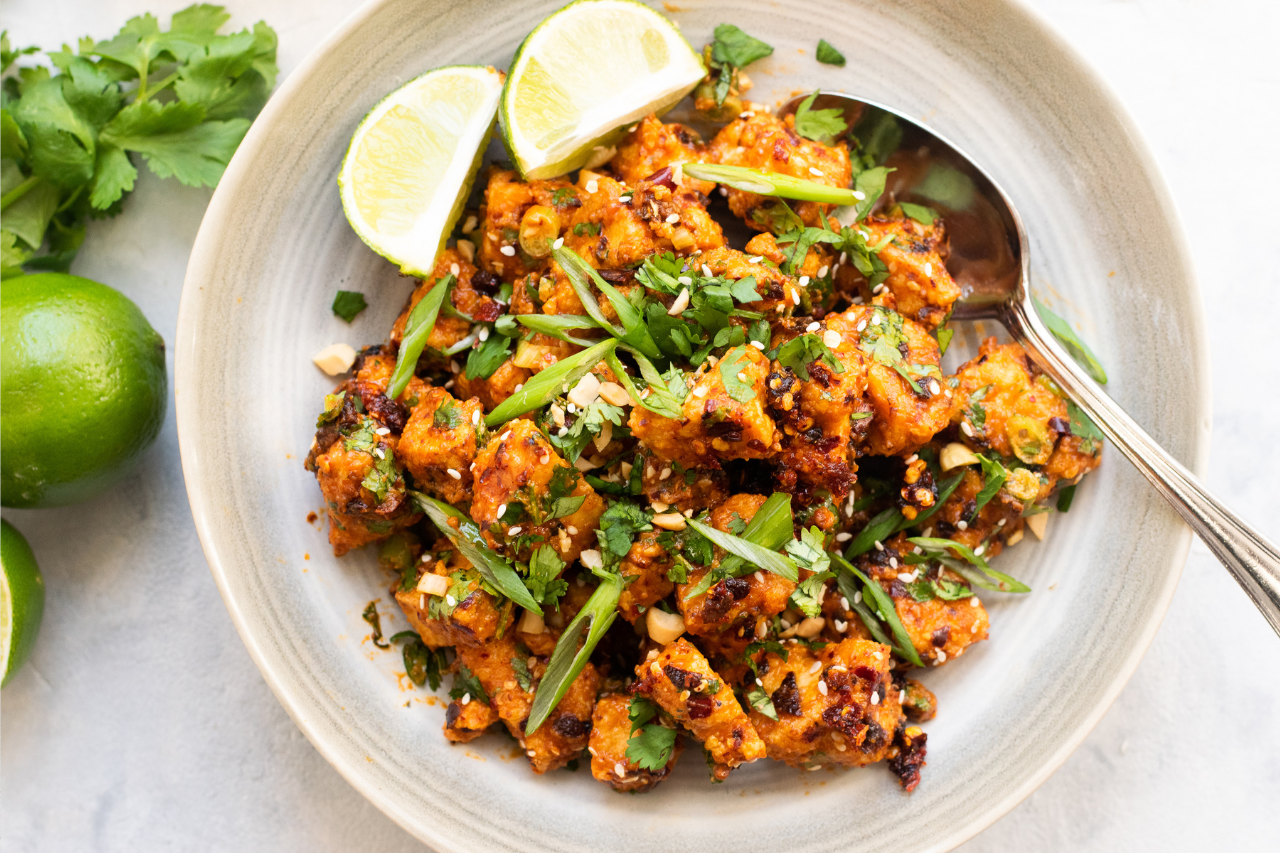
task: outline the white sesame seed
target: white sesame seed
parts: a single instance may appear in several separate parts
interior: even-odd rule
[[[758,676],[755,680],[755,683],[759,686],[763,686],[762,681]]]
[[[913,573],[903,572],[897,575],[898,579],[905,582],[910,582],[914,580],[914,576]]]
[[[815,661],[812,665],[809,670],[809,674],[814,674],[818,672],[822,669],[822,663],[819,661]]]
[[[505,441],[509,438],[510,434],[510,430],[503,432],[499,437],[500,441]]]
[[[752,340],[750,343],[751,346],[755,348],[759,351],[764,351],[765,347],[764,342]]]
[[[867,324],[867,320],[863,319],[863,320],[859,322],[856,328],[856,331],[861,332],[866,328]]]
[[[1002,527],[1006,525],[1007,519],[1006,519],[1001,518],[997,523],[997,527]]]
[[[835,538],[836,541],[842,543],[848,541],[852,538],[852,534],[848,532],[842,532],[837,534]]]
[[[855,605],[861,603],[863,599],[862,592],[856,590],[853,604],[854,603]],[[849,607],[845,609],[850,609]]]
[[[871,321],[872,325],[876,325],[877,326],[881,324],[882,318],[881,314],[877,312],[873,317]]]
[[[801,299],[800,292],[797,290],[792,292],[793,303],[798,307],[801,303]]]
[[[456,480],[461,480],[461,474],[456,470],[452,468],[447,469],[447,474],[451,477]]]
[[[456,263],[452,263],[450,269],[451,275],[458,276],[460,273],[460,266]]]
[[[820,327],[820,323],[816,322],[811,322],[806,328],[806,333],[811,333],[817,331]]]
[[[687,276],[678,276],[677,279],[678,283],[687,287],[692,285],[693,281],[691,277]]]
[[[823,343],[829,348],[834,349],[838,347],[843,339],[840,333],[832,329],[827,329],[823,335]]]
[[[809,167],[808,171],[812,175],[816,177],[823,177],[824,173],[820,170],[814,167]]]
[[[748,263],[759,265],[762,261],[764,256],[753,256],[748,258]]]
[[[885,283],[881,283],[876,285],[873,289],[873,294],[879,294],[885,290]],[[878,325],[878,318],[877,323]]]
[[[666,217],[666,222],[669,224],[674,224],[680,222],[680,215],[677,213],[672,213]]]
[[[469,692],[465,693],[459,703],[463,706],[467,705],[471,701],[471,697]]]
[[[818,764],[808,768],[809,771],[816,771],[822,769],[822,765]]]
[[[980,629],[980,620],[975,619],[975,620],[970,629],[970,633],[977,633]]]
[[[659,480],[662,481],[668,479],[672,473],[672,469],[668,467],[664,467],[659,475]]]
[[[898,562],[896,558],[891,556],[889,559],[889,563],[891,568],[898,568]]]
[[[882,552],[884,551],[884,547],[881,541],[878,540],[874,542],[874,546],[876,550]]]
[[[522,526],[514,526],[509,528],[507,532],[508,536],[514,536],[519,535],[522,530]]]
[[[962,421],[960,426],[961,430],[966,436],[970,437],[974,437],[974,432],[972,428],[967,421]]]
[[[553,249],[559,249],[563,247],[564,243],[564,237],[558,237],[553,244]]]
[[[568,525],[565,529],[569,535],[575,535],[579,532],[576,527],[572,525]]]
[[[764,582],[764,576],[762,571],[756,571],[753,576],[758,582]]]
[[[451,379],[445,383],[443,387],[447,390],[451,389],[455,384],[455,380]]]
[[[375,434],[382,436],[386,435],[390,433],[390,429],[386,427],[383,427],[375,430]]]
[[[727,197],[729,191],[724,187],[719,187],[719,194],[723,197]]]
[[[617,762],[614,766],[615,773],[619,776],[626,776],[626,768],[621,762]]]
[[[870,701],[871,705],[875,706],[879,704],[881,698],[878,692],[873,692]]]
[[[455,359],[450,361],[450,370],[455,373],[459,372],[461,371],[461,367]]]
[[[810,282],[810,278],[806,275],[802,275],[798,280],[798,284],[803,287],[807,286]]]
[[[594,194],[598,189],[598,180],[592,179],[586,183],[585,187],[586,191],[590,194]]]
[[[937,380],[930,380],[929,384],[929,388],[932,395],[937,395],[941,392],[941,387]]]
[[[820,694],[824,696],[828,695],[828,689],[827,685],[825,681],[819,681],[817,688]]]
[[[423,553],[421,557],[421,562],[424,564],[429,564],[432,559],[432,555],[429,553]]]
[[[750,111],[744,111],[739,114],[738,118],[744,120],[752,118],[754,116],[754,112]]]
[[[504,515],[508,505],[504,503],[500,504],[496,513],[496,518],[501,519]]]
[[[478,337],[479,341],[483,342],[487,340],[490,334],[490,330],[486,327],[481,327],[478,333]]]
[[[924,267],[924,271],[926,276],[932,276],[933,272],[932,273],[933,268],[931,263],[926,263]]]
[[[619,203],[629,203],[632,201],[633,195],[631,194],[628,194],[619,196]]]
[[[522,383],[515,385],[514,392],[518,393],[519,392],[523,389],[524,385],[523,383]]]
[[[848,623],[842,620],[836,619],[838,620],[834,620],[834,627],[838,633],[845,633],[848,627]]]
[[[451,607],[456,606],[457,601],[455,597],[450,594],[446,594],[446,603]]]
[[[937,652],[937,656],[936,660],[935,665],[939,665],[945,662],[947,658],[947,653],[943,650],[939,649]]]
[[[839,257],[838,262],[839,264],[843,264],[847,262],[848,258],[848,254],[846,251],[842,251]]]
[[[899,704],[905,703],[905,689],[900,690],[899,697]]]
[[[829,265],[825,265],[820,267],[817,273],[817,278],[826,278],[829,272]]]
[[[381,447],[374,448],[374,452],[378,457],[380,459],[385,459],[385,453]]]
[[[865,200],[866,197],[864,192],[855,189],[851,191],[854,198],[860,201]],[[866,236],[864,232],[864,240]]]
[[[516,253],[515,247],[509,245],[505,245],[500,248],[500,253],[505,256],[509,257],[513,257]]]
[[[476,467],[476,463],[472,462],[468,469],[472,472],[474,472]]]
[[[984,553],[985,549],[985,545],[980,545],[974,550],[975,556],[980,556]]]
[[[961,520],[956,523],[957,529],[962,530],[966,530],[968,526],[968,521]]]
[[[704,277],[713,277],[713,274],[709,266],[705,264],[701,264],[701,271]]]
[[[846,596],[841,596],[840,602],[843,610],[847,611],[851,609],[849,600]]]
[[[970,596],[970,606],[974,607],[978,607],[980,603],[978,598],[975,596]]]

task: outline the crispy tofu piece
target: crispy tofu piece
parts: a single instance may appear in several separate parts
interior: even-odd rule
[[[478,647],[458,647],[458,661],[469,669],[482,685],[499,717],[524,749],[535,773],[541,774],[562,767],[580,754],[587,745],[593,707],[598,690],[599,678],[594,666],[588,663],[551,714],[535,732],[528,734],[524,731],[535,694],[521,688],[512,660],[525,657],[517,650],[514,638],[494,639]],[[528,671],[537,680],[545,674],[546,661],[538,657]]]
[[[900,698],[903,711],[908,720],[912,722],[926,722],[933,719],[937,712],[937,700],[934,694],[920,682],[914,679],[906,678],[901,686]]]
[[[874,414],[868,433],[869,451],[876,455],[907,455],[915,452],[948,424],[951,412],[951,399],[945,396],[940,369],[940,353],[936,340],[919,324],[886,309],[856,304],[843,314],[843,327],[854,341],[867,358],[867,396]],[[900,367],[912,375],[918,391],[895,368]],[[836,321],[833,316],[827,320],[829,326]]]
[[[727,247],[719,247],[705,252],[692,261],[700,266],[706,266],[714,276],[722,276],[738,282],[749,277],[754,279],[759,300],[748,303],[743,306],[750,310],[764,313],[770,319],[790,316],[802,302],[806,289],[800,287],[797,281],[773,267],[763,263],[751,263],[751,257],[759,257]]]
[[[625,184],[634,186],[674,164],[702,162],[705,158],[705,146],[696,132],[678,123],[664,123],[651,113],[635,125],[619,144],[610,165],[617,178]],[[682,189],[708,196],[716,184],[686,177],[681,185]]]
[[[470,263],[455,249],[446,249],[440,253],[431,276],[423,280],[411,295],[409,303],[396,320],[390,334],[391,343],[397,348],[402,340],[408,316],[421,299],[450,275],[454,275],[456,282],[448,298],[455,308],[478,319],[495,320],[503,313],[503,307],[490,297],[479,293],[473,280],[477,273],[476,267]],[[469,334],[471,325],[468,321],[455,317],[447,317],[442,314],[437,319],[424,349],[442,350],[460,341]],[[459,270],[453,274],[454,266]]]
[[[549,256],[534,258],[523,251],[519,241],[520,230],[526,214],[534,206],[553,211],[562,224],[559,230],[563,234],[572,211],[581,203],[570,182],[560,179],[522,182],[516,172],[510,170],[492,169],[489,173],[480,229],[472,235],[477,245],[479,263],[484,270],[497,276],[500,281],[510,282],[527,275],[545,273],[549,268]],[[512,254],[504,253],[503,248],[510,250]]]
[[[454,743],[467,743],[484,734],[489,727],[499,722],[498,713],[488,704],[470,699],[464,706],[459,699],[452,701],[446,709],[443,731],[445,738]]]
[[[708,146],[708,162],[755,168],[841,188],[848,187],[853,176],[847,144],[843,140],[832,147],[801,137],[794,131],[794,116],[783,119],[763,111],[756,111],[732,121],[719,132]],[[774,199],[734,189],[728,189],[728,200],[731,211],[755,230],[770,230],[766,208],[775,204]],[[811,202],[799,202],[792,205],[794,211],[807,226],[820,227],[822,216],[830,212],[833,206]]]
[[[426,491],[453,505],[470,501],[472,478],[470,468],[475,459],[477,425],[483,415],[481,401],[476,397],[461,403],[442,388],[429,387],[422,391],[401,436],[397,451],[419,489]]]
[[[657,771],[643,769],[627,758],[626,749],[632,735],[629,713],[630,697],[625,694],[614,693],[600,697],[593,712],[589,748],[591,756],[591,771],[594,778],[609,785],[617,792],[648,792],[671,773],[683,746],[678,736],[670,760]]]
[[[936,533],[971,548],[987,543],[985,554],[988,559],[999,555],[1007,542],[1023,531],[1024,521],[1022,514],[1025,504],[1003,488],[974,516],[973,511],[976,505],[976,497],[985,485],[985,478],[980,468],[975,465],[965,467],[962,479],[953,493],[933,517]]]
[[[871,216],[861,222],[858,227],[869,235],[867,243],[875,247],[888,236],[894,238],[877,254],[887,268],[888,276],[884,281],[884,290],[874,296],[863,279],[859,288],[865,298],[890,308],[932,330],[944,323],[961,291],[945,268],[946,258],[949,253],[944,224],[938,219],[931,227],[912,219]],[[862,278],[851,264],[843,268],[856,279]]]
[[[460,398],[465,399],[475,397],[479,399],[487,411],[491,411],[513,394],[528,381],[532,374],[530,370],[517,366],[511,358],[502,363],[489,378],[466,379],[464,370],[459,370],[455,375],[455,390]]]
[[[885,703],[892,684],[890,675],[891,653],[887,646],[860,639],[848,639],[813,650],[797,642],[786,643],[785,657],[773,651],[761,654],[758,664],[760,686],[770,698],[777,720],[754,708],[750,713],[751,721],[765,743],[769,757],[799,768],[827,763],[860,765],[867,754],[861,750],[877,717],[877,708]]]
[[[681,420],[666,419],[638,406],[633,408],[629,422],[632,434],[660,456],[676,461],[686,467],[697,467],[713,459],[762,459],[776,453],[780,435],[765,408],[766,382],[770,369],[768,358],[752,347],[742,346],[728,351],[723,359],[713,366],[706,362],[686,378],[691,390],[683,403]],[[734,398],[726,387],[726,373],[733,384],[734,393],[745,399]]]
[[[418,632],[425,644],[434,649],[444,646],[479,646],[496,637],[501,626],[510,624],[513,615],[498,608],[494,598],[482,588],[480,575],[458,551],[447,549],[419,575],[419,583],[423,574],[432,574],[448,578],[451,584],[448,593],[456,603],[450,606],[445,596],[433,596],[415,589],[396,591],[395,596],[410,623]]]
[[[727,498],[727,479],[723,471],[717,468],[686,468],[678,463],[658,456],[644,446],[639,446],[638,453],[641,461],[637,463],[641,468],[641,493],[649,503],[666,504],[673,511],[698,510],[719,504]]]
[[[702,742],[715,766],[713,772],[717,778],[724,779],[734,767],[765,757],[765,747],[729,686],[718,677],[700,651],[684,638],[680,638],[636,666],[636,692],[651,699]]]
[[[541,537],[541,541],[551,544],[565,563],[574,563],[584,548],[594,547],[599,519],[604,510],[604,502],[574,467],[560,457],[533,423],[525,418],[509,422],[476,456],[471,514],[491,547],[504,548],[518,537],[530,544],[528,537]],[[568,490],[562,497],[583,497],[580,506],[568,515],[555,519],[547,517],[555,505],[549,494],[553,476]],[[526,559],[533,545],[526,544],[519,548],[518,559]],[[523,507],[523,512],[511,511]]]
[[[308,458],[308,468],[314,472],[325,500],[330,526],[329,540],[337,557],[350,550],[382,539],[415,523],[422,515],[414,512],[408,497],[400,463],[396,461],[395,452],[399,439],[394,434],[377,435],[375,430],[384,428],[382,422],[365,414],[350,412],[340,417],[341,427],[327,437],[332,442],[323,450],[317,445]],[[384,487],[382,497],[368,486]]]
[[[817,317],[822,316],[832,308],[837,300],[836,285],[839,269],[836,263],[836,256],[827,244],[818,243],[809,247],[800,265],[791,271],[795,286],[799,289],[800,300],[797,306],[793,297],[788,293],[793,309],[789,306],[787,312]],[[746,256],[759,256],[771,261],[781,269],[787,260],[774,235],[768,232],[763,232],[750,239],[744,248]],[[830,219],[832,230],[838,231],[841,226],[836,220]],[[781,317],[785,312],[773,307]],[[808,281],[802,286],[798,283],[802,280]]]
[[[641,534],[619,566],[619,572],[625,578],[635,577],[634,581],[629,582],[620,595],[618,607],[621,615],[633,624],[641,615],[641,609],[646,608],[666,598],[674,590],[674,584],[668,579],[668,571],[671,566],[671,555],[657,542],[661,531],[648,531]]]

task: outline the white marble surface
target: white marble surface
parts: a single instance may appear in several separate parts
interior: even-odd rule
[[[0,848],[13,851],[220,850],[420,850],[424,849],[351,789],[302,737],[267,688],[235,633],[203,560],[186,501],[171,410],[159,442],[127,483],[87,505],[50,511],[4,511],[32,542],[49,584],[45,623],[33,659],[0,696]],[[1271,0],[1030,0],[1103,75],[1130,110],[1164,170],[1187,226],[1205,297],[1213,362],[1214,436],[1207,481],[1245,517],[1280,541],[1280,499],[1277,495],[1280,362],[1273,349],[1280,303],[1280,246],[1274,236],[1274,198],[1280,194],[1280,172],[1252,162],[1273,150],[1280,131],[1280,67],[1274,60],[1280,5]],[[1096,730],[1052,778],[1013,812],[962,848],[969,853],[1012,850],[1134,851],[1275,850],[1280,827],[1280,643],[1203,545],[1195,543],[1170,612],[1138,672]],[[74,272],[112,284],[136,300],[156,327],[172,342],[184,266],[210,193],[156,180],[146,170],[122,217],[93,225]],[[0,14],[15,43],[53,46],[88,33],[105,38],[128,17],[148,9],[165,17],[186,0],[8,0]],[[280,32],[280,64],[286,75],[355,5],[341,0],[228,0],[238,25],[265,18]],[[1152,364],[1152,382],[1177,382]]]

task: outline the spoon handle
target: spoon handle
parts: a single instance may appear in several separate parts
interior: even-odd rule
[[[1169,502],[1229,571],[1280,635],[1280,551],[1210,494],[1195,476],[1163,449],[1086,375],[1061,348],[1030,305],[1030,298],[1023,298],[1002,312],[1001,319],[1012,336],[1026,349],[1029,355],[1067,394]]]

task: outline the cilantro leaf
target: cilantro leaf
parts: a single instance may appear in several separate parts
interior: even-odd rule
[[[825,549],[825,537],[821,529],[815,525],[801,531],[801,539],[788,542],[785,547],[785,551],[801,566],[816,573],[824,572],[829,564],[829,557]]]
[[[357,315],[367,307],[367,303],[362,293],[342,290],[338,290],[332,304],[333,313],[348,323],[352,322]]]
[[[800,136],[826,144],[831,144],[833,140],[842,135],[848,130],[848,125],[843,119],[843,111],[836,108],[815,110],[811,108],[819,93],[815,91],[799,105],[795,113],[795,130]]]
[[[1107,384],[1107,373],[1092,351],[1076,334],[1065,320],[1046,307],[1039,299],[1035,299],[1035,306],[1040,318],[1076,362],[1099,384]]]
[[[835,576],[833,571],[822,571],[802,581],[792,593],[788,601],[800,610],[807,617],[818,617],[821,613],[821,608],[823,592],[827,580]]]
[[[534,551],[529,563],[529,572],[526,585],[534,599],[547,606],[553,608],[568,589],[567,582],[558,578],[567,565],[550,545],[542,545]]]
[[[984,475],[984,485],[974,499],[974,509],[968,523],[973,523],[977,518],[981,510],[998,492],[1008,478],[1009,472],[996,460],[989,459],[981,454],[977,454]]]
[[[780,364],[793,370],[805,382],[812,380],[807,367],[813,362],[820,359],[838,374],[845,372],[845,366],[816,334],[804,334],[780,346],[775,356]]]
[[[910,218],[927,226],[931,226],[938,217],[936,212],[931,207],[904,202],[900,202],[900,206],[904,214]]]
[[[464,416],[462,411],[452,399],[446,397],[441,402],[433,414],[433,427],[450,430],[457,428],[463,421]]]
[[[619,559],[626,556],[634,541],[636,534],[653,529],[651,522],[652,515],[636,504],[624,501],[616,501],[611,503],[601,516],[596,534],[603,552]]]
[[[773,47],[746,34],[743,30],[732,24],[721,24],[715,28],[711,56],[715,62],[728,64],[740,69],[773,53]]]
[[[454,684],[449,694],[452,699],[459,700],[469,696],[471,701],[478,701],[484,704],[488,704],[490,700],[482,684],[479,680],[465,664],[459,663],[454,676]]]
[[[744,696],[752,709],[775,721],[779,719],[778,714],[769,695],[762,686],[753,683]]]
[[[632,697],[629,708],[629,717],[631,721],[631,732],[625,754],[628,761],[645,770],[654,771],[662,769],[670,759],[674,749],[677,732],[658,723],[650,723],[657,715],[657,705],[637,695]]]
[[[468,380],[483,379],[489,379],[507,359],[510,348],[511,339],[491,332],[479,347],[471,349],[468,354],[465,370],[465,375]]]
[[[529,669],[527,661],[524,657],[516,656],[511,659],[511,665],[520,688],[526,692],[531,692],[533,688],[533,676]]]
[[[731,398],[739,402],[748,403],[756,399],[756,392],[753,386],[753,380],[740,378],[740,374],[745,375],[744,370],[750,363],[746,353],[746,347],[739,346],[725,354],[719,363],[718,368],[727,392]]]
[[[249,120],[205,121],[205,110],[201,105],[172,102],[161,105],[151,101],[136,101],[125,108],[103,128],[100,139],[117,147],[140,153],[160,178],[174,176],[187,186],[214,186],[249,128]]]
[[[824,39],[820,39],[816,51],[816,60],[821,63],[843,67],[846,63],[846,59],[843,54]]]

